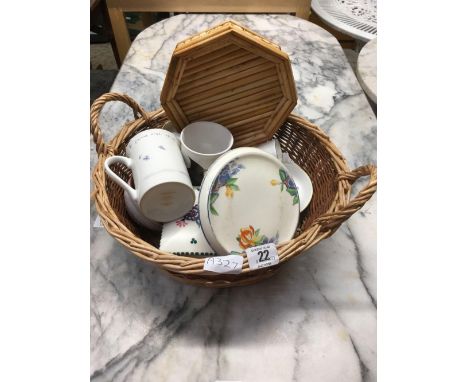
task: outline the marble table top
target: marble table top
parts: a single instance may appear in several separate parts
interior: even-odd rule
[[[357,62],[357,68],[358,78],[364,90],[369,97],[373,102],[377,103],[377,37],[364,45],[359,54]]]
[[[93,227],[96,211],[91,205],[91,380],[96,381],[213,381],[219,380],[256,381],[376,381],[376,195],[364,207],[339,228],[334,235],[288,263],[272,278],[252,286],[218,290],[185,285],[169,278],[156,268],[132,255],[103,229]],[[376,161],[376,118],[337,40],[328,32],[309,22],[289,15],[179,15],[157,23],[140,33],[133,43],[111,90],[123,92],[134,98],[148,111],[159,107],[159,96],[172,52],[178,41],[228,19],[232,19],[265,36],[281,46],[290,56],[298,94],[298,103],[294,112],[318,124],[331,138],[347,159],[350,168]],[[106,139],[113,137],[125,121],[133,119],[128,106],[116,102],[105,106],[100,122]],[[91,167],[96,163],[95,150],[91,144]]]

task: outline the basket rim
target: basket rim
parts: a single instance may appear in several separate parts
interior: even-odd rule
[[[203,270],[205,257],[196,258],[163,251],[137,236],[121,222],[112,208],[107,208],[110,203],[105,187],[105,174],[103,170],[104,161],[121,145],[128,135],[134,130],[146,126],[148,122],[165,115],[165,111],[160,108],[152,112],[147,112],[145,116],[126,123],[108,144],[109,150],[98,154],[98,160],[93,171],[94,191],[94,198],[97,211],[101,218],[102,224],[108,232],[112,236],[136,256],[157,265],[172,275],[177,274],[201,276],[205,279],[219,275]],[[337,178],[338,185],[337,191],[329,209],[312,223],[309,227],[292,239],[277,246],[280,262],[278,266],[311,247],[320,241],[332,235],[342,222],[337,225],[328,226],[321,224],[324,216],[338,211],[349,202],[353,180],[346,176]],[[290,114],[286,120],[309,130],[315,137],[321,141],[332,158],[338,174],[349,174],[350,171],[343,156],[331,140],[318,126],[295,114]],[[246,256],[240,273],[236,276],[240,277],[259,272],[250,270]],[[214,282],[212,286],[221,286],[218,282]],[[198,284],[195,280],[193,283]]]

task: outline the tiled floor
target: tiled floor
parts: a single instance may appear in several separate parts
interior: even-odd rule
[[[105,44],[91,44],[91,51],[90,58],[91,62],[90,79],[90,104],[101,95],[109,91],[118,72],[118,68],[116,63],[110,43]]]
[[[91,66],[91,70],[97,69],[108,70],[117,70],[118,68],[114,56],[112,48],[110,43],[103,44],[91,44],[90,54]]]
[[[91,70],[90,75],[90,105],[97,98],[101,95],[109,91],[116,76],[119,70]]]

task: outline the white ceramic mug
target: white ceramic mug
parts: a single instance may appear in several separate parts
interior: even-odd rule
[[[178,132],[177,131],[174,125],[171,121],[167,121],[162,128],[165,130],[170,132],[174,134],[179,140],[179,146],[180,144],[180,133]],[[189,157],[181,150],[183,158],[187,168],[190,168],[191,166],[191,161]]]
[[[130,196],[128,192],[124,190],[124,199],[127,212],[131,219],[136,223],[150,230],[157,231],[161,231],[162,227],[162,224],[149,219],[144,216],[141,212],[138,205],[136,203]],[[133,186],[133,180],[131,176],[127,183],[131,186]]]
[[[187,125],[182,131],[180,137],[182,152],[198,164],[206,171],[215,160],[225,153],[230,150],[234,142],[231,132],[225,127],[217,123],[204,121],[199,121]]]
[[[142,214],[149,219],[159,222],[168,222],[181,217],[190,211],[195,202],[195,194],[179,146],[178,139],[170,132],[160,129],[150,129],[139,133],[132,138],[125,149],[128,157],[118,156],[113,156],[106,159],[104,166],[106,173],[120,186],[126,191],[130,197],[139,207]],[[110,165],[120,162],[132,170],[135,187],[134,189],[110,169]]]

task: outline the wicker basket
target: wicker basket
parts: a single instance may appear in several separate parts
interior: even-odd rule
[[[310,205],[301,213],[299,225],[293,240],[278,244],[279,264],[272,267],[251,271],[245,258],[241,274],[236,275],[222,274],[214,274],[203,270],[204,259],[177,255],[158,250],[158,238],[136,225],[129,219],[124,205],[123,190],[108,178],[104,171],[104,162],[110,155],[125,155],[126,144],[136,133],[149,128],[161,128],[169,120],[163,108],[152,112],[146,112],[129,96],[116,93],[108,93],[96,100],[91,107],[91,130],[99,158],[93,173],[95,188],[92,194],[103,225],[111,235],[135,255],[156,265],[170,275],[184,282],[212,287],[226,287],[251,284],[272,276],[282,264],[303,252],[334,233],[340,225],[365,204],[376,190],[377,180],[376,167],[372,165],[362,166],[350,172],[344,158],[326,134],[315,125],[298,116],[291,114],[274,135],[280,142],[282,150],[288,152],[291,158],[307,172],[313,182],[314,192]],[[99,126],[99,115],[105,103],[111,101],[122,101],[133,109],[135,120],[126,124],[116,136],[108,143],[104,143]],[[351,198],[351,186],[359,177],[370,176],[368,184],[353,198]],[[113,170],[125,180],[131,175],[129,169],[117,164]]]

